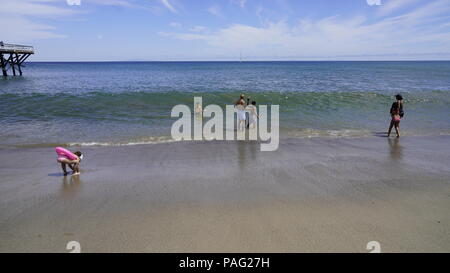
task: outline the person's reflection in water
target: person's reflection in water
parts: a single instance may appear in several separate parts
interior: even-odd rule
[[[388,138],[388,140],[390,151],[390,155],[393,160],[398,160],[402,159],[402,147],[399,142],[400,142],[399,138],[395,138],[395,139]]]
[[[69,176],[71,177],[64,176],[62,182],[62,197],[65,199],[74,198],[79,191],[82,182],[80,180],[80,176]]]
[[[243,141],[237,141],[236,146],[238,150],[238,165],[241,173],[244,173],[246,169],[246,153],[245,151],[246,147],[246,143]]]
[[[242,174],[249,173],[249,175],[252,171],[248,168],[252,166],[252,164],[256,162],[257,156],[256,158],[257,149],[259,149],[259,145],[257,145],[257,143],[253,141],[237,141],[237,145],[236,146],[238,150],[238,163],[240,170]]]

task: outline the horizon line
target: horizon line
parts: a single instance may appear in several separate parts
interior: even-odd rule
[[[101,62],[162,62],[235,62],[240,63],[263,62],[411,62],[432,62],[446,62],[450,61],[450,59],[444,59],[440,60],[434,59],[403,59],[381,60],[372,60],[368,59],[354,60],[347,60],[342,60],[249,60],[245,61],[235,60],[45,60],[29,61],[26,63],[78,63]]]

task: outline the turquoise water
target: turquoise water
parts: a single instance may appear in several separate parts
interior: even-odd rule
[[[450,134],[450,62],[222,62],[115,62],[109,63],[27,63],[22,77],[0,78],[0,145],[42,145],[65,144],[101,145],[120,144],[151,143],[170,140],[170,128],[175,119],[170,117],[171,108],[178,104],[186,104],[193,108],[193,96],[203,96],[203,105],[216,104],[223,106],[233,103],[242,92],[261,104],[280,104],[280,123],[282,137],[303,137],[326,136],[336,137],[357,136],[370,136],[386,130],[390,119],[389,110],[394,94],[401,93],[405,99],[405,116],[401,125],[404,135],[427,135]]]

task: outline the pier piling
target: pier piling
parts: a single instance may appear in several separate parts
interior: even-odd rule
[[[6,77],[8,76],[8,70],[11,69],[14,76],[18,74],[21,76],[22,74],[22,64],[30,55],[34,54],[34,49],[32,46],[28,46],[11,44],[6,44],[0,41],[0,63],[2,71],[3,76]]]

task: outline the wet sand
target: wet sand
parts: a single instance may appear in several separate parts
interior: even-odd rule
[[[399,140],[380,137],[292,139],[282,140],[279,149],[274,152],[261,152],[259,144],[250,142],[191,142],[119,147],[80,147],[85,154],[80,177],[63,176],[52,148],[0,148],[0,252],[67,252],[66,245],[69,241],[80,241],[82,252],[340,252],[367,252],[366,245],[369,241],[380,241],[382,252],[450,252],[450,136],[430,137],[405,137]]]

